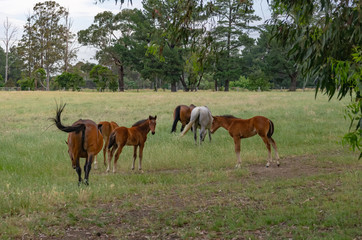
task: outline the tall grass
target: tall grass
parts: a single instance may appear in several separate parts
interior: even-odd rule
[[[119,208],[130,209],[153,207],[158,210],[159,215],[153,224],[147,223],[148,231],[136,230],[144,234],[151,234],[163,225],[168,225],[171,232],[182,237],[200,237],[200,231],[191,230],[197,227],[208,233],[209,238],[217,238],[217,234],[225,230],[234,235],[241,229],[246,236],[256,236],[251,231],[267,226],[268,236],[286,236],[295,234],[303,238],[303,226],[316,229],[308,229],[307,233],[319,232],[323,227],[327,229],[339,224],[340,230],[320,232],[319,236],[360,236],[361,232],[353,226],[360,217],[355,214],[361,211],[356,208],[361,196],[357,181],[360,171],[343,174],[304,179],[270,182],[251,183],[244,188],[239,185],[249,174],[247,167],[251,165],[265,166],[268,151],[258,136],[241,140],[242,169],[238,171],[233,170],[236,160],[233,141],[225,129],[220,129],[214,134],[210,143],[207,137],[201,146],[195,146],[191,132],[182,138],[177,134],[170,134],[173,118],[173,109],[180,104],[207,105],[214,115],[230,114],[243,118],[261,115],[271,118],[275,125],[274,139],[277,143],[283,166],[283,159],[298,156],[308,156],[321,162],[329,162],[333,165],[356,164],[356,156],[338,143],[349,126],[342,116],[346,101],[329,100],[321,94],[315,100],[313,92],[228,92],[215,92],[179,93],[161,92],[93,93],[57,92],[0,92],[0,211],[3,221],[0,225],[0,236],[7,238],[43,233],[49,236],[62,236],[61,225],[73,226],[85,219],[104,214],[97,206],[121,200]],[[128,126],[151,115],[157,115],[156,135],[148,135],[143,158],[143,174],[131,171],[133,148],[125,147],[118,162],[118,174],[106,174],[102,154],[98,155],[99,169],[91,169],[89,187],[77,187],[77,175],[71,166],[65,142],[67,135],[51,125],[50,118],[55,116],[56,103],[67,102],[61,119],[67,126],[80,118],[101,121],[116,121],[119,125]],[[332,185],[339,178],[343,186],[339,185],[333,201],[328,200],[327,191],[320,192],[320,185],[313,191],[314,182],[321,182],[325,185]],[[314,201],[306,202],[307,208],[292,205],[294,200],[300,202],[308,194],[323,202],[315,209]],[[187,203],[180,203],[183,207],[176,209],[165,195],[171,194]],[[201,206],[197,201],[200,192],[205,203],[211,205],[208,211],[196,211]],[[110,212],[105,221],[95,220],[90,225],[105,226],[108,220],[117,217]],[[126,230],[107,229],[115,236],[122,237]],[[246,203],[229,201],[224,198],[243,198]],[[353,203],[344,208],[340,204],[349,199]],[[262,214],[258,213],[258,203],[263,202]],[[217,196],[217,191],[227,191],[226,196]],[[143,203],[138,203],[126,200],[135,197]],[[163,204],[173,206],[171,210],[162,209]],[[46,226],[61,226],[55,230]],[[348,215],[352,220],[341,220]],[[277,230],[274,225],[284,225]],[[248,210],[240,215],[240,209]],[[291,198],[290,203],[282,202]],[[270,192],[279,193],[278,197]],[[193,216],[189,211],[197,212]],[[84,220],[83,224],[90,223]]]

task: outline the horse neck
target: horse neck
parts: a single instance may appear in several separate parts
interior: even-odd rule
[[[232,120],[231,118],[224,117],[220,117],[223,119],[220,121],[221,125],[220,123],[221,127],[222,127],[226,129],[228,129],[231,124]]]
[[[137,126],[135,126],[147,135],[150,130],[149,125],[149,120],[146,120],[146,121]]]

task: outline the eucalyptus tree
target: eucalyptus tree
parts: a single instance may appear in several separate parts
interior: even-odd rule
[[[17,28],[12,25],[12,23],[9,23],[8,18],[9,17],[7,17],[3,24],[4,28],[4,33],[5,37],[3,40],[5,47],[5,74],[4,79],[5,83],[6,83],[8,79],[9,69],[9,65],[11,65],[9,61],[9,56],[10,50],[15,44],[16,39],[15,39],[17,31]]]
[[[242,1],[238,0],[216,0],[213,2],[214,10],[214,16],[216,20],[216,24],[213,28],[212,34],[213,38],[213,46],[216,56],[215,61],[215,71],[217,75],[217,79],[223,79],[225,82],[225,91],[229,91],[229,83],[230,81],[239,79],[240,75],[240,68],[235,64],[240,56],[241,51],[245,46],[249,46],[253,44],[253,40],[249,36],[249,32],[258,28],[250,24],[254,21],[260,20],[260,17],[254,15],[253,2],[249,0]]]
[[[206,55],[209,44],[205,44],[207,37],[207,28],[205,25],[209,14],[210,4],[203,4],[203,1],[187,0],[180,0],[176,1],[170,0],[143,0],[144,13],[148,18],[153,19],[153,31],[151,41],[148,45],[148,51],[153,54],[160,57],[161,61],[165,59],[164,53],[167,53],[167,60],[174,63],[179,62],[179,64],[165,64],[165,72],[172,72],[177,78],[173,76],[172,80],[168,74],[165,78],[171,81],[171,91],[176,91],[176,85],[179,80],[187,92],[190,86],[185,79],[185,70],[188,76],[198,75],[201,82],[204,68],[203,67],[204,62],[203,59]],[[174,65],[174,69],[170,68]],[[172,55],[174,59],[171,60]],[[201,66],[196,64],[203,64]]]
[[[362,5],[360,0],[347,0],[343,1],[321,0],[316,1],[288,0],[273,0],[271,4],[273,11],[276,25],[275,32],[276,38],[283,43],[288,42],[292,42],[290,53],[295,54],[297,63],[303,75],[307,80],[317,82],[316,94],[320,91],[325,92],[331,99],[336,93],[339,100],[349,95],[352,101],[346,110],[346,118],[350,119],[350,132],[345,135],[344,141],[350,144],[353,149],[357,149],[361,152],[360,157],[362,157],[362,149],[361,145],[362,133],[362,114],[361,93],[362,85],[361,81],[362,77],[362,50],[361,46],[362,38]]]
[[[136,62],[131,56],[133,47],[137,40],[132,37],[137,33],[137,24],[140,23],[135,15],[139,16],[141,14],[140,10],[134,9],[125,9],[117,14],[107,11],[97,14],[94,19],[94,23],[90,27],[85,30],[78,31],[78,41],[82,44],[87,46],[88,45],[97,48],[96,58],[102,63],[106,65],[112,65],[117,66],[119,90],[124,91],[124,67]]]
[[[68,14],[67,10],[54,1],[47,1],[36,4],[33,9],[33,14],[28,16],[26,25],[24,27],[24,32],[19,44],[19,53],[22,57],[26,66],[26,71],[29,77],[30,77],[34,70],[40,68],[44,68],[46,72],[46,83],[42,86],[47,90],[49,90],[50,82],[50,75],[58,70],[64,55],[64,51],[69,40],[71,39],[65,37],[69,35],[69,30],[65,24],[64,20]]]

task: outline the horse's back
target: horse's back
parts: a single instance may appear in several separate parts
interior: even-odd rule
[[[85,151],[89,154],[91,154],[95,155],[99,153],[103,146],[103,137],[101,133],[98,128],[98,126],[94,121],[87,119],[83,120],[81,119],[77,121],[72,125],[83,124],[85,125],[84,136],[84,140],[83,147]],[[83,133],[79,132],[81,133],[69,133],[71,134],[69,135],[74,134],[74,141],[76,141],[83,142],[82,137]]]

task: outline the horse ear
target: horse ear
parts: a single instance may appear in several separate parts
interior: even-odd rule
[[[154,119],[156,120],[157,119],[157,115],[155,115]]]

